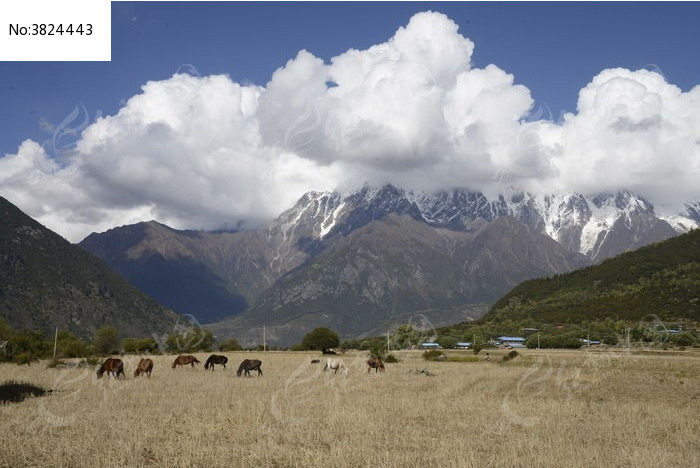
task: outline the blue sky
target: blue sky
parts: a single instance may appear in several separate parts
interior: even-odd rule
[[[51,137],[51,132],[41,130],[41,119],[56,126],[81,103],[92,120],[98,113],[109,114],[116,112],[124,100],[138,93],[143,82],[167,78],[184,65],[192,65],[201,75],[225,73],[237,81],[265,85],[272,73],[303,48],[326,60],[351,48],[361,49],[385,41],[417,11],[433,10],[445,13],[460,26],[460,33],[475,42],[474,65],[480,68],[492,62],[515,76],[516,83],[526,84],[538,104],[547,105],[556,119],[562,111],[575,111],[578,90],[602,69],[614,67],[659,69],[668,81],[686,90],[698,83],[700,75],[700,28],[696,27],[700,12],[700,3],[602,2],[566,3],[428,2],[311,2],[305,3],[283,2],[113,2],[112,7],[112,61],[108,63],[0,63],[0,128],[0,154],[14,153],[22,139],[31,138],[42,143]]]

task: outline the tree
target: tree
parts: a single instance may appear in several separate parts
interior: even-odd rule
[[[104,355],[109,354],[116,350],[119,344],[118,334],[119,334],[118,330],[112,326],[104,326],[96,331],[94,338],[94,344],[98,352]]]
[[[369,351],[370,357],[375,358],[385,359],[385,354],[386,348],[380,344],[376,344],[374,345],[369,347]]]
[[[219,349],[221,351],[237,351],[242,349],[242,348],[239,343],[235,338],[230,338],[225,341],[221,343],[220,342]]]
[[[410,324],[399,326],[391,335],[392,346],[401,349],[406,349],[418,344],[421,338],[420,333],[416,330]]]
[[[27,364],[33,360],[49,355],[49,345],[40,331],[34,330],[13,330],[9,328],[3,333],[7,333],[8,330],[12,332],[5,346],[5,351],[3,359],[12,360],[17,363],[22,364]]]
[[[446,349],[455,348],[458,341],[457,339],[451,336],[445,335],[439,337],[436,341],[442,348]]]
[[[89,344],[76,337],[73,333],[66,331],[62,331],[58,333],[57,340],[57,352],[59,357],[65,357],[69,358],[78,357],[83,357],[89,355]]]
[[[540,336],[539,343],[541,348],[558,348],[577,349],[581,347],[582,343],[579,339],[576,332],[570,333],[542,334]],[[533,334],[526,341],[526,346],[529,348],[536,348],[538,343],[537,336]]]
[[[166,346],[168,351],[181,353],[184,352],[191,352],[204,351],[209,352],[213,348],[214,342],[213,332],[196,327],[187,330],[181,333],[176,333],[169,336],[166,341]]]
[[[695,342],[695,337],[693,333],[687,331],[678,334],[672,337],[671,341],[679,346],[692,346]]]
[[[307,334],[302,340],[301,347],[306,350],[327,350],[338,346],[340,342],[338,334],[331,330],[325,327],[321,327],[315,329]]]
[[[142,354],[146,353],[151,354],[157,352],[158,348],[156,341],[152,338],[127,338],[122,341],[122,348],[125,353],[130,354]]]

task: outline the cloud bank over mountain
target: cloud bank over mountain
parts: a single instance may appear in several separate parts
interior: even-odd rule
[[[558,122],[536,104],[528,89],[496,64],[474,69],[470,63],[475,44],[459,33],[457,24],[441,13],[427,12],[417,14],[388,40],[364,50],[351,49],[327,62],[303,50],[276,71],[264,87],[237,83],[225,75],[203,76],[181,73],[164,80],[149,82],[114,115],[102,117],[83,130],[74,148],[64,152],[26,140],[15,153],[0,158],[0,192],[47,226],[76,242],[92,231],[153,218],[179,228],[219,228],[241,220],[252,226],[277,215],[308,190],[351,189],[365,183],[376,185],[387,183],[424,191],[463,188],[494,194],[514,186],[537,193],[564,192],[594,193],[627,189],[641,194],[658,204],[680,207],[684,201],[700,199],[697,181],[700,173],[700,85],[685,93],[652,70],[605,69],[580,90],[576,113],[565,114]]]

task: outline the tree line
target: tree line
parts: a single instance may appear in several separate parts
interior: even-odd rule
[[[104,326],[95,331],[91,339],[82,339],[68,331],[59,331],[56,336],[49,337],[37,330],[16,330],[0,319],[0,361],[24,364],[40,359],[53,358],[55,345],[56,359],[82,357],[101,356],[113,354],[142,354],[208,352],[217,349],[221,351],[233,351],[243,349],[234,337],[219,343],[216,342],[211,331],[198,328],[194,328],[178,333],[172,333],[163,340],[157,340],[152,337],[131,337],[121,338],[118,328],[111,326]]]
[[[368,350],[373,355],[385,357],[387,346],[392,350],[418,348],[422,342],[431,341],[438,343],[442,348],[455,348],[459,342],[469,342],[474,352],[493,346],[494,340],[503,335],[523,336],[527,348],[579,348],[584,345],[583,339],[600,342],[605,345],[624,345],[628,339],[632,345],[648,345],[660,347],[687,347],[700,345],[700,337],[695,330],[697,324],[689,322],[668,324],[604,320],[562,324],[539,323],[532,320],[508,320],[495,322],[466,322],[448,327],[428,330],[419,330],[410,325],[400,325],[387,336],[340,340],[338,333],[326,327],[319,327],[306,334],[300,343],[288,349],[295,351],[308,350],[330,350],[334,348]],[[221,351],[235,351],[244,349],[234,337],[218,343],[210,331],[197,327],[169,335],[160,340],[152,337],[121,337],[118,329],[112,326],[103,326],[97,330],[90,339],[82,339],[67,331],[59,331],[55,341],[57,359],[124,354],[163,354]],[[54,338],[33,330],[15,330],[0,318],[0,361],[13,362],[20,364],[53,357],[54,349]],[[262,344],[246,349],[263,350]]]

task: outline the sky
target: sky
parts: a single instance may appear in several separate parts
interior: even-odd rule
[[[155,219],[175,227],[213,229],[240,222],[253,227],[279,214],[307,190],[350,189],[361,184],[393,183],[406,188],[429,191],[461,187],[494,194],[513,186],[536,192],[585,192],[634,190],[658,205],[681,210],[685,201],[700,199],[696,186],[700,169],[700,71],[700,32],[695,24],[700,8],[697,3],[498,3],[494,2],[224,3],[113,2],[111,63],[0,63],[0,194],[71,241],[122,224]]]

